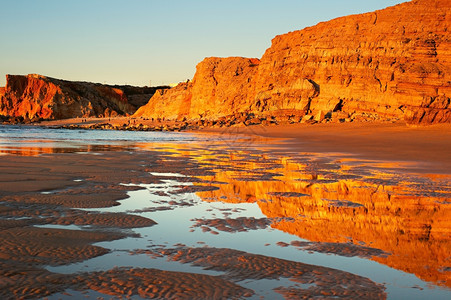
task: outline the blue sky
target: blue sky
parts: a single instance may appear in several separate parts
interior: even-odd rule
[[[22,74],[35,73],[63,79],[119,84],[154,85],[176,83],[193,77],[196,64],[206,57],[213,56],[225,57],[230,56],[261,57],[275,35],[293,31],[341,16],[371,11],[404,2],[397,0],[311,0],[307,1],[301,0],[224,0],[220,1],[212,0],[76,0],[0,0],[0,87],[5,85],[5,74]]]

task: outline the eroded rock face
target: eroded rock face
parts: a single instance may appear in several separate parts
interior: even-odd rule
[[[297,31],[275,37],[261,60],[242,58],[207,58],[199,64],[192,83],[186,83],[151,98],[148,104],[139,111],[139,116],[198,119],[216,119],[239,112],[252,113],[261,116],[272,116],[280,114],[302,116],[315,116],[323,114],[325,118],[335,117],[359,120],[363,116],[370,116],[375,119],[405,119],[408,123],[423,124],[451,122],[451,109],[450,105],[451,83],[450,69],[451,61],[451,40],[447,31],[451,24],[451,3],[445,0],[417,0],[369,13],[339,18]]]
[[[5,87],[0,89],[0,115],[11,117],[19,117],[25,119],[60,119],[78,117],[110,117],[121,115],[133,114],[136,110],[136,106],[142,105],[142,98],[148,99],[155,92],[156,88],[142,88],[127,86],[113,86],[84,82],[73,82],[56,79],[34,74],[30,74],[26,76],[18,75],[6,75],[7,82]]]
[[[197,70],[192,82],[181,83],[177,86],[169,90],[162,92],[156,93],[146,106],[140,108],[134,116],[140,117],[141,116],[153,118],[164,117],[168,119],[182,119],[186,117],[189,119],[206,119],[213,120],[236,113],[247,111],[251,104],[252,98],[248,96],[252,93],[253,86],[252,81],[260,61],[257,59],[252,59],[239,57],[221,58],[212,57],[206,59],[197,65]]]

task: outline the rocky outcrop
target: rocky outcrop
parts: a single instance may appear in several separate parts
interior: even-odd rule
[[[198,64],[193,81],[155,95],[148,104],[137,112],[136,116],[176,118],[217,120],[224,116],[244,112],[251,118],[267,119],[282,116],[298,121],[302,119],[321,121],[328,118],[339,120],[381,119],[405,119],[407,123],[424,124],[451,122],[450,96],[451,92],[451,39],[448,32],[451,25],[451,3],[446,0],[415,0],[406,3],[369,13],[344,17],[321,23],[315,26],[275,37],[261,60],[242,58],[208,58]]]
[[[143,105],[143,100],[151,97],[157,88],[143,88],[127,86],[113,86],[84,82],[74,82],[61,80],[34,74],[25,76],[19,75],[6,75],[7,82],[5,87],[0,89],[0,115],[11,118],[19,118],[23,120],[52,119],[61,119],[79,117],[110,117],[133,114],[139,106]]]
[[[149,103],[145,106],[139,109],[134,116],[140,117],[143,116],[156,118],[160,117],[164,117],[168,119],[174,119],[186,117],[192,119],[215,119],[235,113],[246,111],[251,104],[251,98],[247,96],[251,93],[253,88],[252,83],[252,79],[255,75],[260,61],[257,59],[253,59],[237,57],[225,58],[216,58],[212,57],[206,59],[197,65],[197,70],[192,82],[184,82],[173,88],[162,92],[156,93]]]

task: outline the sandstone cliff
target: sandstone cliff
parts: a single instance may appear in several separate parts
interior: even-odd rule
[[[198,64],[193,81],[154,95],[147,105],[138,110],[135,116],[176,119],[207,120],[217,120],[227,115],[246,114],[246,119],[274,120],[282,116],[293,121],[306,120],[314,116],[320,121],[325,118],[348,120],[371,119],[405,119],[408,123],[425,124],[451,122],[450,96],[451,92],[451,39],[448,31],[451,26],[451,2],[447,0],[416,0],[370,13],[344,17],[321,23],[315,26],[275,37],[261,59],[233,58],[208,58]]]
[[[257,59],[253,59],[237,57],[225,58],[216,58],[212,57],[206,59],[197,65],[197,70],[192,82],[188,82],[182,83],[172,89],[157,93],[154,96],[147,105],[139,109],[134,116],[144,116],[157,118],[162,117],[169,119],[174,119],[186,117],[191,119],[202,118],[217,118],[227,116],[234,113],[247,111],[251,104],[251,100],[248,96],[251,92],[253,88],[252,81],[260,61]]]
[[[157,88],[143,88],[127,86],[113,86],[84,82],[74,82],[61,80],[34,74],[25,76],[19,75],[6,75],[7,82],[5,87],[0,89],[0,115],[6,117],[15,118],[15,117],[27,120],[46,119],[60,119],[78,117],[105,117],[132,114],[136,111],[136,108],[144,104],[143,102],[154,94]]]

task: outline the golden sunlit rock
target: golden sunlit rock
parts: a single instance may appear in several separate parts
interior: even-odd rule
[[[192,82],[183,83],[172,89],[155,94],[147,105],[138,110],[135,116],[157,118],[197,120],[195,119],[216,120],[224,124],[250,124],[271,123],[274,117],[278,123],[287,121],[298,122],[303,115],[305,120],[320,122],[326,117],[334,121],[402,119],[409,123],[418,124],[446,123],[451,121],[450,96],[450,52],[451,44],[446,30],[451,24],[449,0],[416,0],[373,12],[339,18],[297,31],[276,36],[261,59],[236,58],[206,58],[197,65],[197,70]],[[249,114],[257,116],[253,122]]]
[[[6,75],[6,87],[0,89],[0,114],[24,122],[34,121],[42,119],[59,119],[97,117],[108,117],[123,116],[132,114],[154,94],[156,88],[121,86],[113,86],[84,82],[76,82],[57,79],[35,74],[24,75]]]

